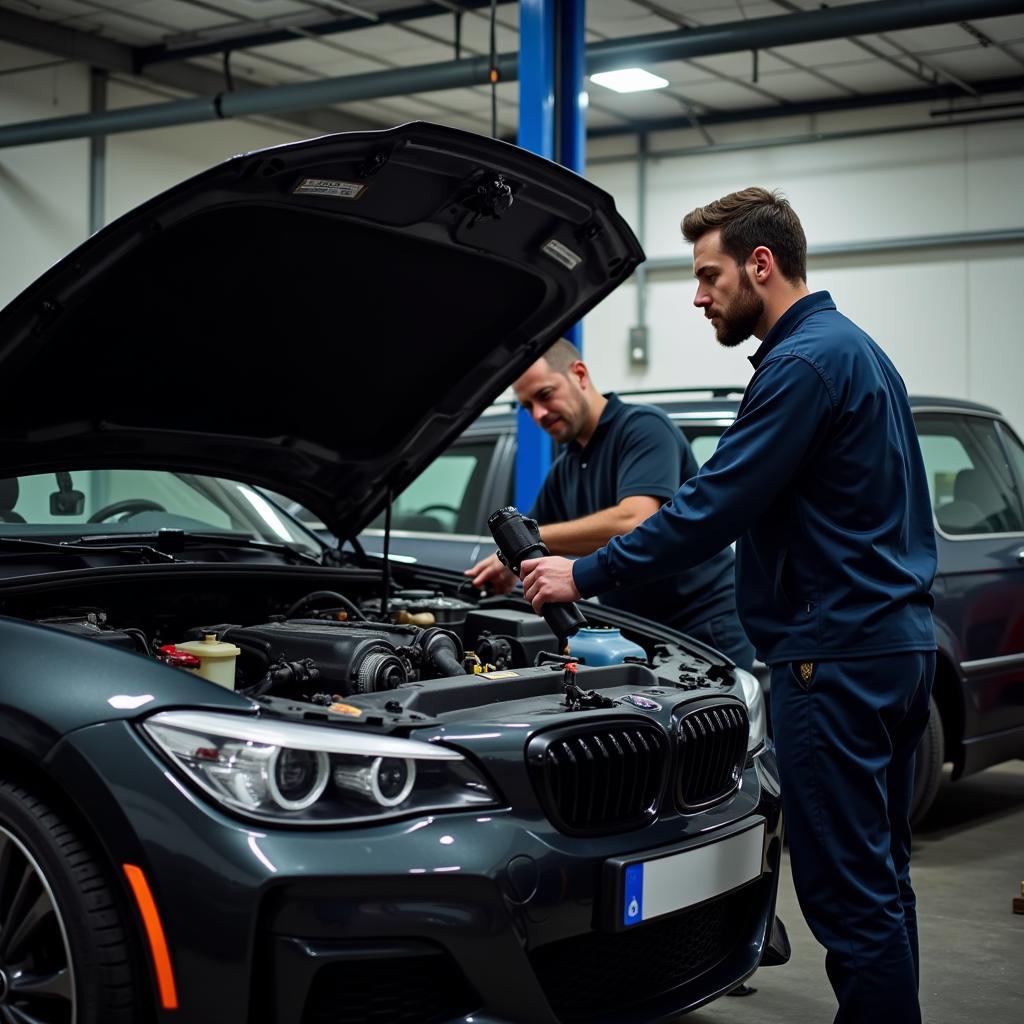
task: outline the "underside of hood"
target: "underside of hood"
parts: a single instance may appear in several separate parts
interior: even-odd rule
[[[563,168],[507,144],[436,125],[412,124],[386,131],[331,136],[239,156],[160,195],[102,230],[64,259],[0,313],[0,476],[75,468],[148,467],[206,473],[262,484],[304,503],[339,537],[352,536],[384,506],[387,492],[404,487],[502,390],[561,334],[631,273],[644,254],[607,194]]]

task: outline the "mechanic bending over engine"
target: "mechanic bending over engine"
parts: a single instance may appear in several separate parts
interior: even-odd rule
[[[528,516],[541,523],[541,538],[551,553],[576,556],[591,553],[616,536],[628,532],[652,514],[699,468],[688,442],[664,412],[652,406],[625,404],[613,393],[603,395],[597,391],[576,347],[562,338],[512,385],[517,399],[541,428],[564,447],[552,467]],[[679,629],[725,654],[743,669],[751,668],[754,650],[741,629],[736,611],[734,556],[727,542],[695,564],[669,578],[618,589],[602,598],[603,603]],[[466,571],[474,585],[508,593],[518,579],[493,554]]]
[[[611,591],[621,582],[650,581],[700,562],[737,537],[737,592],[741,619],[761,658],[771,666],[772,715],[795,888],[806,920],[827,951],[826,969],[840,1006],[836,1023],[913,1024],[920,1021],[915,897],[911,886],[909,813],[915,749],[926,725],[935,658],[930,589],[937,561],[928,486],[904,383],[878,344],[838,312],[828,292],[808,293],[805,232],[788,202],[777,193],[750,187],[689,213],[682,223],[683,234],[694,246],[695,300],[724,346],[735,346],[753,334],[761,340],[738,414],[706,464],[664,507],[629,534],[574,562],[552,556],[522,563],[525,594],[535,607]]]

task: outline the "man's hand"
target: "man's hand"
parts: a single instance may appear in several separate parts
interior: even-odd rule
[[[503,594],[511,592],[518,581],[516,576],[499,561],[497,554],[491,554],[480,561],[470,569],[465,570],[464,574],[472,578],[472,585],[480,590],[487,587],[495,594]]]
[[[582,598],[574,582],[572,574],[572,561],[558,556],[549,556],[538,559],[530,559],[523,562],[520,568],[523,574],[524,594],[536,613],[540,614],[543,606],[548,603],[570,603]]]

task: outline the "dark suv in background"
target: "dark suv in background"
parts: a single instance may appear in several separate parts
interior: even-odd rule
[[[953,780],[1005,760],[1024,755],[1024,445],[996,408],[967,401],[915,396],[911,400],[927,472],[936,528],[939,566],[934,586],[938,659],[930,725],[919,751],[913,816],[917,822],[923,818],[939,790],[944,762],[951,762]],[[471,425],[451,447],[440,456],[394,501],[390,550],[393,557],[464,569],[494,548],[485,523],[491,511],[513,500],[516,417],[513,403],[495,405]],[[742,388],[619,393],[624,400],[648,402],[664,409],[689,439],[699,463],[704,463],[737,413]],[[383,551],[382,515],[360,537],[368,551]]]

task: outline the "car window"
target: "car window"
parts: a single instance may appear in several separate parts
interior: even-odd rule
[[[688,422],[679,426],[690,445],[699,467],[704,464],[715,450],[722,435],[727,428],[727,424],[703,424]]]
[[[392,506],[392,529],[443,534],[478,533],[482,525],[477,520],[488,470],[493,459],[495,444],[493,440],[456,444],[436,459],[397,497]],[[383,512],[370,523],[370,528],[384,529],[385,518]]]
[[[947,535],[960,535],[1017,532],[1024,529],[1020,504],[1005,457],[1001,454],[993,420],[938,414],[922,414],[917,417],[918,433],[927,476],[930,497],[937,525]]]
[[[702,466],[716,449],[720,435],[701,435],[691,439],[691,447],[699,467]]]
[[[1005,445],[1009,455],[1009,459],[1016,471],[1016,479],[1024,482],[1024,446],[1013,432],[1003,424],[1000,435]]]
[[[57,536],[67,534],[150,532],[167,527],[195,531],[228,531],[245,534],[253,539],[298,544],[316,554],[318,550],[310,537],[249,485],[200,475],[151,470],[102,469],[27,475],[0,480],[0,531],[5,535]]]

